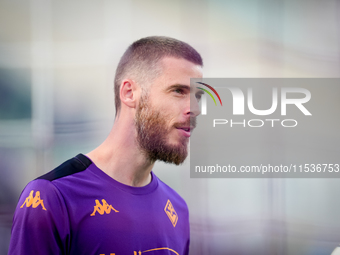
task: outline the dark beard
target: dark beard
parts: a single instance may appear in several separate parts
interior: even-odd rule
[[[167,128],[166,116],[162,115],[159,111],[152,109],[148,103],[148,96],[142,96],[139,106],[136,112],[135,123],[137,134],[137,142],[143,154],[152,162],[159,160],[169,163],[173,163],[177,165],[183,163],[187,156],[188,152],[187,146],[189,138],[182,137],[179,145],[172,145],[167,143],[167,137],[172,127]],[[190,126],[190,119],[188,123],[177,123],[174,125]],[[195,125],[196,120],[194,117],[191,121],[191,125]]]

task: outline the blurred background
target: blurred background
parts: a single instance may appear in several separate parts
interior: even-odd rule
[[[114,119],[113,77],[118,61],[129,44],[142,37],[153,35],[163,35],[173,37],[189,43],[201,53],[205,63],[204,77],[340,77],[340,1],[336,0],[234,0],[140,1],[136,0],[108,1],[0,0],[0,235],[0,254],[7,254],[14,209],[21,191],[29,181],[50,170],[79,153],[87,153],[101,143],[109,133]],[[191,254],[330,254],[340,241],[340,179],[190,179],[189,160],[180,167],[157,163],[154,170],[157,175],[185,198],[189,206],[191,217]]]

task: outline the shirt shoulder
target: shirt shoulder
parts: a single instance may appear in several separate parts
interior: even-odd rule
[[[53,170],[43,175],[28,183],[22,192],[20,196],[18,204],[17,209],[28,208],[40,208],[44,211],[46,211],[48,206],[50,208],[56,207],[59,208],[65,202],[62,193],[59,188],[54,181],[61,179],[65,177],[70,176],[83,171],[87,169],[92,162],[85,156],[80,154],[75,157],[68,160]],[[34,214],[38,212],[38,210],[34,210]]]
[[[78,155],[68,160],[53,170],[37,178],[36,180],[45,180],[52,181],[77,173],[81,172],[85,170],[92,164],[91,160],[82,154],[78,154]]]

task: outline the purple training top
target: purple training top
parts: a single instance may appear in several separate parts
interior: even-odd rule
[[[141,255],[188,254],[189,244],[189,230],[188,209],[184,200],[173,190],[157,178],[151,171],[152,181],[144,187],[133,187],[117,182],[102,171],[84,155],[80,154],[48,173],[29,183],[22,192],[14,216],[9,254],[31,255],[48,254]]]

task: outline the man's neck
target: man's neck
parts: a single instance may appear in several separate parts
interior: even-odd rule
[[[115,123],[107,139],[98,147],[94,150],[86,154],[94,163],[98,168],[117,181],[126,185],[137,187],[145,186],[151,182],[151,175],[150,173],[155,162],[150,162],[140,150],[137,145],[135,137],[135,130],[134,125],[120,125]]]

